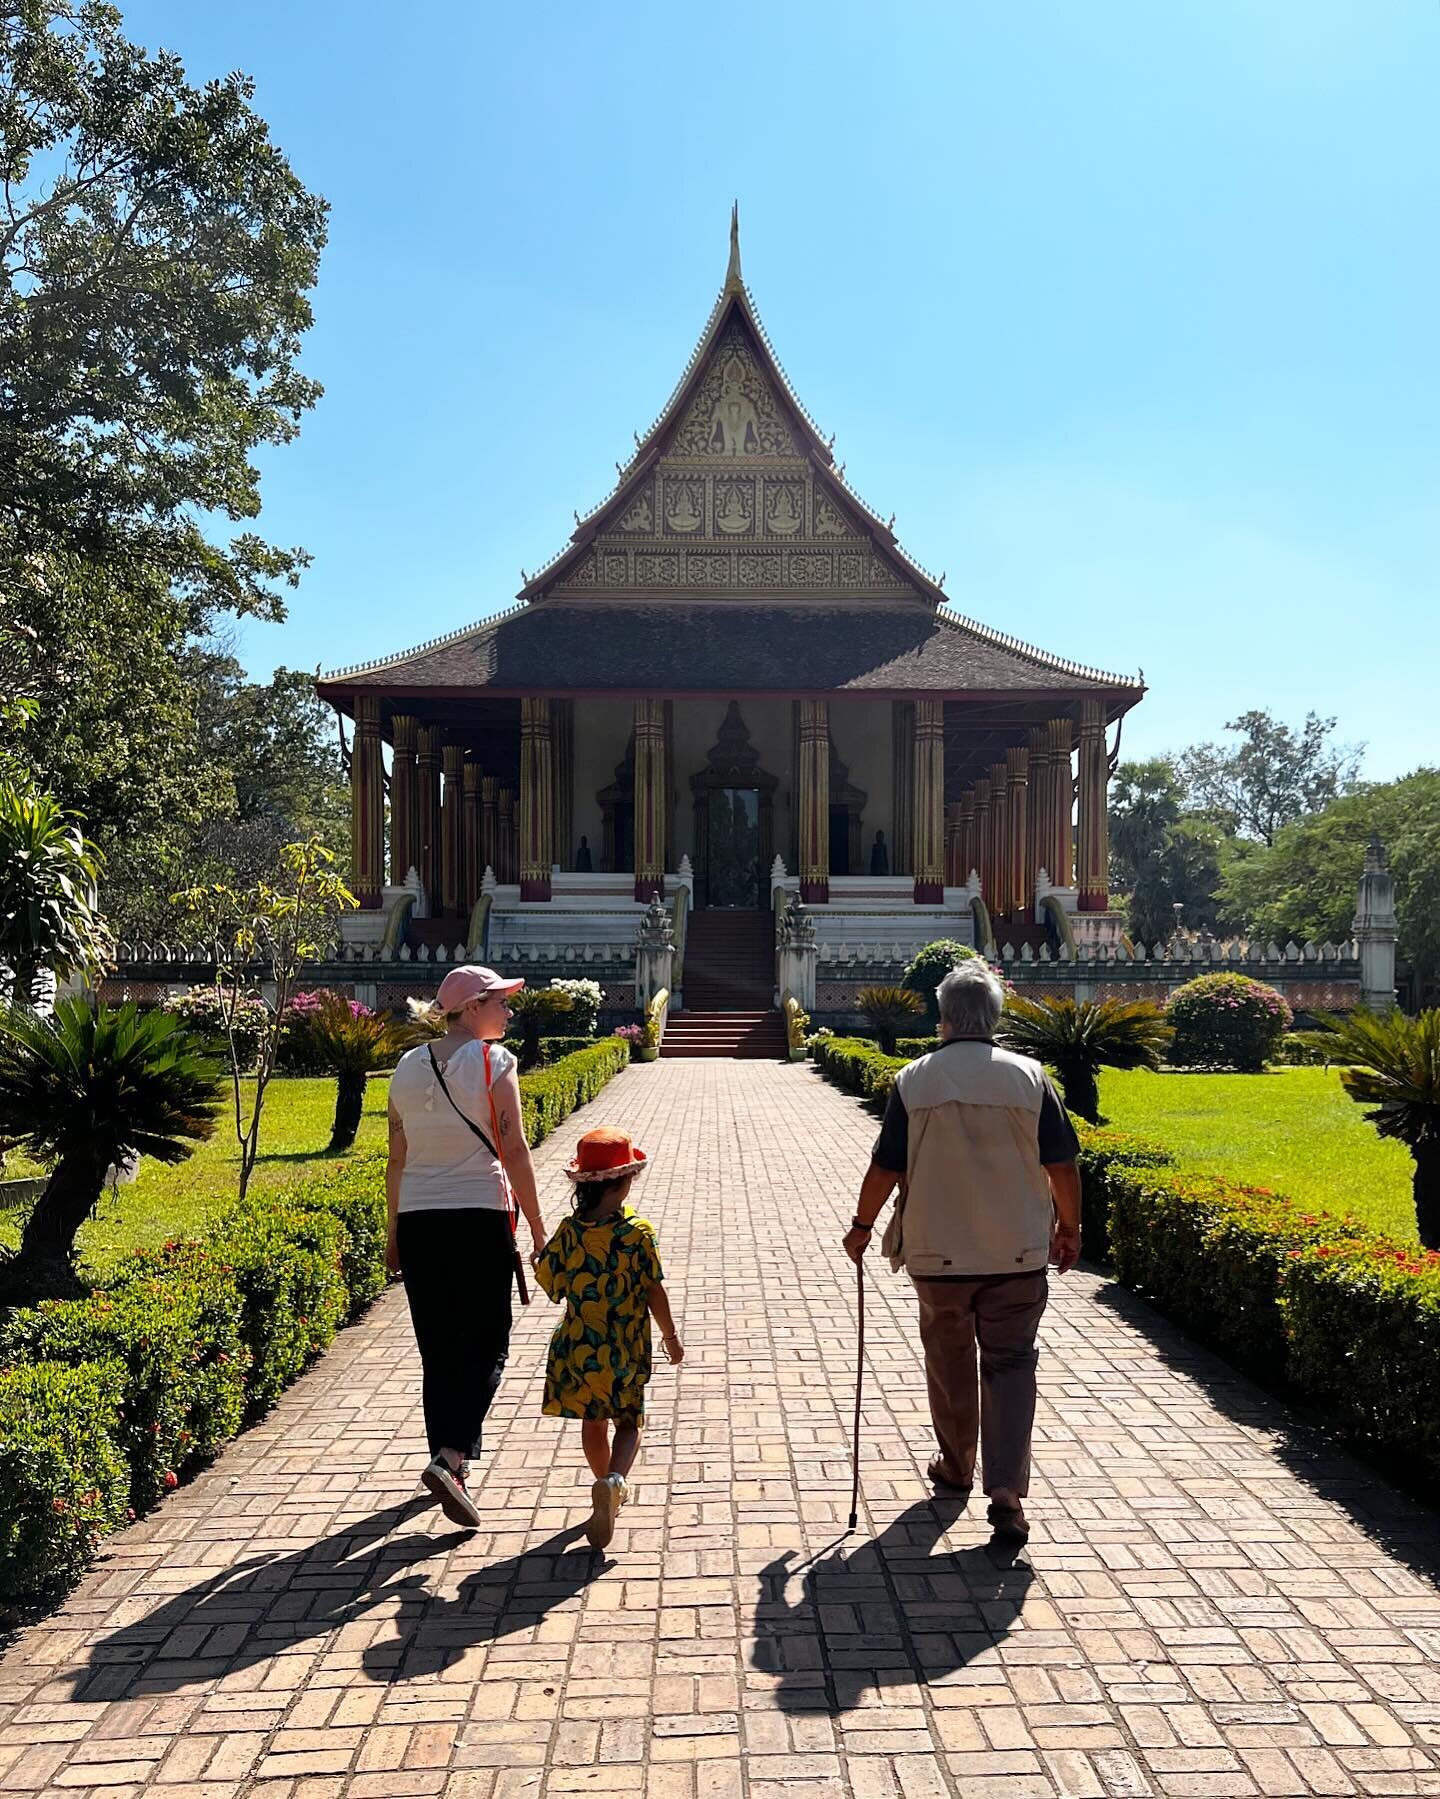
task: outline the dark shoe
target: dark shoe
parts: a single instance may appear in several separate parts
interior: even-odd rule
[[[950,1497],[968,1499],[972,1491],[972,1483],[963,1483],[953,1478],[942,1456],[935,1456],[929,1463],[927,1469],[927,1478],[938,1493]]]
[[[1028,1541],[1031,1529],[1020,1506],[1007,1506],[991,1503],[987,1508],[987,1521],[991,1524],[994,1543],[1007,1547],[1023,1547]]]
[[[422,1484],[436,1497],[444,1514],[450,1521],[470,1529],[478,1528],[481,1522],[481,1514],[466,1489],[464,1468],[456,1469],[442,1456],[437,1454],[423,1472],[421,1478]]]

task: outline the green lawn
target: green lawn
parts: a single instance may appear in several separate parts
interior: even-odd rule
[[[216,1134],[187,1161],[171,1168],[146,1159],[135,1181],[102,1200],[98,1214],[82,1229],[79,1239],[80,1259],[87,1272],[99,1278],[123,1255],[164,1241],[173,1235],[194,1232],[237,1196],[239,1154],[229,1107],[219,1117]],[[251,1193],[283,1184],[326,1149],[333,1117],[335,1085],[329,1078],[286,1078],[273,1081],[266,1094],[259,1159],[251,1182]],[[386,1076],[370,1079],[355,1154],[382,1148],[385,1138]],[[21,1214],[0,1212],[0,1244],[18,1244]],[[26,1172],[13,1164],[6,1174]]]
[[[1364,1118],[1362,1109],[1345,1095],[1335,1070],[1296,1067],[1258,1075],[1163,1073],[1105,1071],[1101,1077],[1101,1110],[1111,1125],[1145,1136],[1171,1150],[1186,1165],[1283,1193],[1319,1211],[1355,1214],[1376,1228],[1414,1241],[1416,1235],[1411,1186],[1412,1161],[1403,1145],[1381,1139]]]

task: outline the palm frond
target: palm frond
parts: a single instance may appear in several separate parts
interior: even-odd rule
[[[333,1074],[364,1074],[393,1067],[401,1055],[428,1034],[408,1020],[398,1020],[354,1006],[347,998],[332,992],[324,992],[312,1009],[297,1017],[293,1030],[297,1043],[302,1043],[318,1064]]]
[[[1077,1001],[1067,998],[1032,1000],[1013,995],[1007,1003],[1001,1027],[1001,1038],[1008,1047],[1052,1064],[1130,1069],[1159,1067],[1172,1035],[1159,1008],[1147,1001]]]
[[[1432,1009],[1411,1018],[1397,1010],[1381,1016],[1360,1008],[1349,1015],[1317,1014],[1320,1029],[1310,1039],[1324,1045],[1333,1062],[1339,1063],[1342,1087],[1356,1103],[1374,1108],[1365,1115],[1380,1133],[1414,1146],[1440,1143],[1440,1010]]]

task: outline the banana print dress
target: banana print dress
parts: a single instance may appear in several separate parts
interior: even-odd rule
[[[651,1371],[649,1288],[663,1280],[658,1244],[652,1225],[626,1208],[610,1219],[586,1225],[571,1215],[554,1231],[536,1267],[537,1280],[552,1300],[563,1300],[567,1309],[550,1342],[543,1408],[544,1414],[585,1419],[643,1419],[644,1390]]]

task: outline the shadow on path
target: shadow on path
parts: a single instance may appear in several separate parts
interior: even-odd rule
[[[1372,1468],[1344,1449],[1326,1430],[1323,1417],[1300,1402],[1265,1390],[1142,1298],[1110,1279],[1096,1289],[1093,1301],[1144,1336],[1159,1363],[1196,1384],[1216,1410],[1240,1428],[1257,1433],[1257,1453],[1271,1455],[1320,1499],[1343,1510],[1356,1528],[1414,1574],[1431,1581],[1440,1581],[1440,1518],[1425,1502],[1388,1483],[1383,1469]]]
[[[960,1503],[929,1499],[910,1507],[871,1541],[859,1540],[848,1554],[836,1549],[810,1564],[796,1564],[788,1551],[761,1571],[762,1592],[756,1607],[752,1666],[777,1677],[776,1703],[782,1711],[839,1714],[858,1708],[871,1690],[939,1683],[992,1648],[1016,1625],[1034,1574],[1027,1561],[979,1544],[936,1555],[935,1547],[963,1513]]]
[[[409,1500],[349,1525],[292,1554],[254,1556],[219,1571],[94,1644],[87,1665],[74,1675],[74,1699],[155,1696],[230,1676],[273,1658],[301,1642],[332,1634],[380,1607],[395,1615],[395,1635],[364,1650],[363,1669],[372,1681],[397,1682],[449,1666],[470,1647],[533,1628],[549,1611],[577,1595],[605,1564],[589,1547],[570,1552],[584,1525],[466,1574],[452,1598],[432,1598],[422,1564],[446,1556],[467,1539],[459,1530],[401,1532],[410,1517],[429,1513],[431,1501]]]

